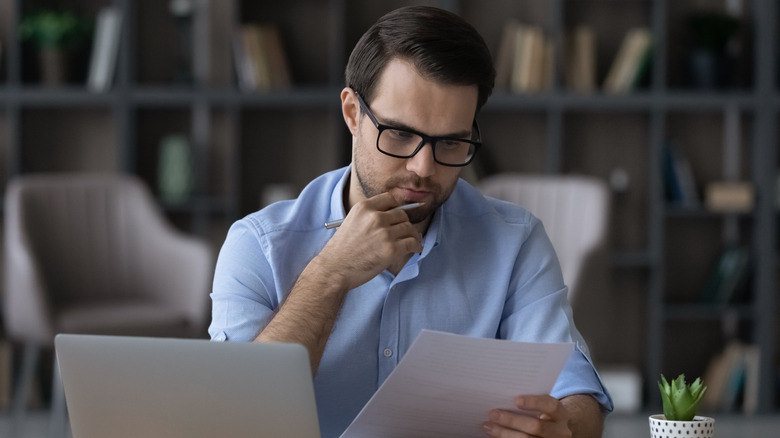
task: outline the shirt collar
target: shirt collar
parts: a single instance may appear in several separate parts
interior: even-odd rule
[[[331,193],[330,214],[327,220],[335,220],[344,218],[347,215],[344,207],[345,203],[343,198],[345,189],[351,173],[351,164],[342,169],[343,173],[338,181],[332,194]]]

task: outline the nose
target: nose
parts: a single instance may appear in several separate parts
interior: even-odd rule
[[[407,170],[412,171],[422,178],[429,177],[435,173],[436,163],[433,156],[433,143],[427,142],[415,155],[407,159],[407,163],[406,166]]]

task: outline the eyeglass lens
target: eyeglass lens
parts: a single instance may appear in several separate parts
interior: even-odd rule
[[[406,131],[394,129],[385,129],[381,131],[378,140],[378,146],[381,151],[395,156],[404,157],[411,157],[426,140],[418,134]],[[475,146],[469,142],[452,139],[432,139],[435,160],[444,164],[459,165],[468,162],[474,153]]]

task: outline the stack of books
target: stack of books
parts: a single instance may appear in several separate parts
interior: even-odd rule
[[[527,93],[545,91],[552,89],[554,73],[554,45],[551,39],[547,37],[541,27],[533,25],[526,25],[510,19],[505,25],[496,60],[496,88],[516,93]]]

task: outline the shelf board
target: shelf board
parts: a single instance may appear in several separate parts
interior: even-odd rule
[[[189,105],[195,103],[205,103],[217,105],[240,105],[244,107],[257,108],[338,108],[340,104],[339,95],[340,89],[328,87],[307,87],[297,88],[287,91],[255,92],[243,91],[231,88],[215,89],[173,88],[162,86],[143,86],[129,89],[129,97],[136,104],[140,106],[153,106],[165,107]]]
[[[11,87],[0,90],[0,97],[5,100],[18,102],[21,106],[28,107],[81,107],[108,106],[115,101],[116,97],[114,92],[100,93],[91,92],[82,86],[50,87],[37,86],[20,87]]]
[[[715,304],[692,303],[690,304],[666,304],[662,313],[666,320],[688,320],[692,319],[701,320],[717,320],[728,317],[736,317],[742,319],[749,319],[754,317],[753,308],[747,304],[727,304],[723,305]]]
[[[654,266],[655,262],[655,259],[649,251],[643,251],[613,251],[610,257],[611,265],[618,268],[648,268]]]
[[[657,92],[645,90],[631,93],[619,94],[606,94],[601,92],[585,93],[572,93],[561,91],[520,94],[497,92],[492,95],[485,107],[485,111],[528,110],[545,110],[555,108],[566,110],[625,110],[648,111],[655,108],[670,110],[721,110],[728,107],[749,108],[757,104],[759,100],[755,93],[747,91],[716,92],[678,91]]]
[[[90,92],[83,86],[47,87],[33,85],[18,87],[6,85],[0,88],[0,99],[16,101],[25,106],[77,106],[106,105],[117,99],[126,98],[137,105],[148,106],[181,106],[200,102],[218,105],[235,104],[256,108],[338,108],[340,87],[332,86],[310,86],[296,87],[288,91],[255,92],[245,91],[230,87],[218,88],[204,88],[164,85],[132,85],[120,93],[115,90],[102,93]],[[496,91],[485,106],[485,112],[497,112],[523,110],[543,111],[552,109],[573,110],[627,110],[646,111],[656,108],[671,110],[721,110],[728,107],[751,108],[759,103],[759,96],[751,91],[705,92],[678,90],[663,92],[643,90],[632,93],[621,94],[587,93],[570,93],[565,91],[519,94]]]
[[[753,216],[753,211],[741,212],[730,212],[709,210],[702,206],[696,207],[688,207],[672,205],[666,205],[664,208],[664,213],[666,217],[670,218],[713,219],[731,217],[749,218]]]

